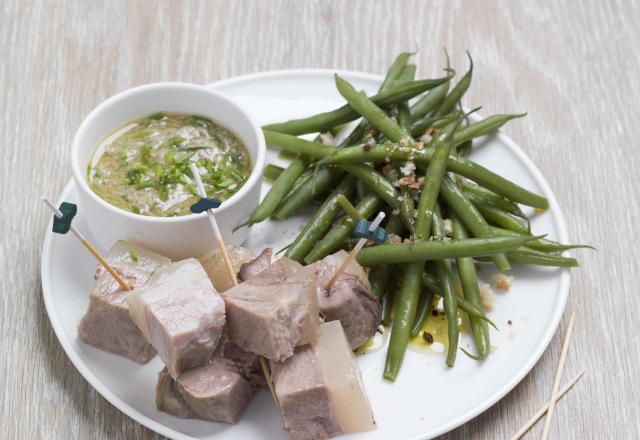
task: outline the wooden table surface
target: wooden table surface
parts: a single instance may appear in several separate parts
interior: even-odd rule
[[[465,66],[465,50],[470,50],[476,62],[475,83],[464,102],[471,107],[481,103],[485,113],[529,111],[527,119],[511,124],[506,131],[538,165],[556,193],[567,220],[571,241],[594,244],[599,252],[577,252],[583,266],[573,271],[568,311],[576,311],[575,335],[568,357],[565,376],[585,368],[588,374],[557,406],[551,438],[638,438],[640,434],[640,386],[637,378],[640,344],[638,337],[639,294],[638,229],[640,167],[638,157],[640,42],[639,1],[527,2],[314,1],[126,2],[44,1],[4,0],[0,8],[0,114],[2,214],[0,218],[0,260],[2,264],[0,307],[0,411],[4,438],[159,438],[117,410],[91,388],[71,364],[52,331],[43,304],[39,274],[40,250],[48,214],[39,199],[44,193],[55,197],[71,177],[69,154],[73,133],[87,113],[104,99],[132,86],[155,81],[185,81],[203,83],[242,74],[273,69],[316,67],[350,69],[381,74],[397,52],[421,46],[416,58],[419,75],[433,75],[444,63],[442,48],[447,47],[455,66]],[[566,313],[558,333],[536,367],[512,392],[488,411],[442,438],[508,439],[549,396],[568,318]],[[540,422],[528,437],[538,438],[543,428]]]

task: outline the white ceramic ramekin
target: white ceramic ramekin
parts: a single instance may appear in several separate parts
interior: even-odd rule
[[[246,238],[248,229],[244,228],[232,233],[233,227],[247,219],[259,200],[262,183],[266,149],[261,129],[250,116],[231,100],[220,93],[205,86],[186,83],[154,83],[129,89],[108,99],[93,110],[81,124],[74,138],[71,157],[73,173],[79,195],[79,210],[90,235],[104,251],[119,239],[130,240],[174,259],[180,259],[199,255],[215,247],[214,237],[205,213],[174,217],[152,217],[132,213],[111,205],[96,195],[89,186],[87,180],[87,166],[98,143],[107,135],[129,121],[156,112],[180,112],[206,116],[232,130],[242,139],[250,155],[252,170],[249,178],[241,188],[215,211],[217,221],[226,244],[241,244]]]

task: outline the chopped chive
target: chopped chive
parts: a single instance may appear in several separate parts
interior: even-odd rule
[[[227,178],[224,179],[224,180],[218,183],[216,183],[216,186],[223,188],[225,188],[235,183],[235,182]]]
[[[134,205],[131,208],[132,212],[138,214],[140,214],[140,208]]]
[[[185,142],[185,139],[183,137],[179,136],[176,136],[171,138],[167,141],[168,145],[176,147],[178,147]]]
[[[146,180],[137,182],[135,185],[136,189],[143,189],[151,187],[154,185],[154,181],[152,179],[148,179]]]
[[[143,139],[153,134],[153,131],[151,130],[144,130],[142,131],[137,133],[132,137],[135,139]]]
[[[152,114],[147,118],[154,120],[159,120],[164,118],[165,114],[164,112],[157,112]]]
[[[163,176],[163,169],[161,165],[160,164],[156,164],[156,165],[154,168],[154,174],[159,178]]]
[[[162,201],[167,201],[168,199],[168,190],[167,186],[161,186],[158,191],[159,192],[159,196]]]
[[[132,262],[134,263],[138,263],[139,259],[137,253],[135,249],[130,249],[129,254],[130,257]]]

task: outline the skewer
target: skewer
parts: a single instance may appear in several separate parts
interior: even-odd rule
[[[222,237],[219,229],[212,209],[208,209],[207,212],[210,223],[224,260],[227,271],[232,280],[234,286],[238,284],[237,276],[233,268]],[[279,404],[265,359],[262,357],[258,357],[265,380],[276,404],[279,408]],[[190,166],[199,195],[204,198],[207,197],[205,189],[196,166],[192,163]]]
[[[547,411],[549,407],[551,402],[548,402],[542,406],[529,420],[510,440],[519,440]],[[557,401],[567,393],[584,374],[586,370],[583,370],[575,376],[554,396],[554,400]]]
[[[79,231],[73,224],[70,224],[70,229],[73,233],[89,251],[99,262],[114,278],[120,285],[123,290],[128,291],[132,290],[131,286],[118,274],[108,262]],[[56,218],[60,219],[63,218],[63,213],[46,197],[41,200],[53,211]]]
[[[568,326],[564,341],[556,375],[552,391],[552,396],[550,400],[542,436],[542,440],[546,440],[548,436],[551,421],[555,404],[557,397],[557,393],[562,375],[572,332],[574,320],[574,313],[572,313]]]
[[[326,290],[330,290],[333,285],[338,279],[348,266],[356,257],[359,251],[364,247],[368,240],[367,238],[360,238],[356,245],[338,268],[331,279],[324,287]],[[378,227],[381,223],[385,217],[385,212],[380,212],[376,217],[369,227],[369,232],[374,232]]]
[[[237,278],[229,257],[212,209],[206,210],[216,241],[217,241],[225,263],[226,268],[232,280],[234,285],[238,284]],[[201,197],[207,197],[207,195],[198,171],[194,163],[191,163],[190,168],[193,174],[197,189]]]

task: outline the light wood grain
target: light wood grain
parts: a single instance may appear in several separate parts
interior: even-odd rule
[[[159,438],[121,413],[95,392],[74,369],[55,338],[44,309],[39,278],[40,247],[48,214],[38,198],[44,193],[55,197],[70,178],[69,153],[73,134],[83,117],[106,97],[137,84],[165,80],[203,82],[270,69],[305,67],[343,68],[380,73],[399,51],[421,46],[417,58],[420,75],[434,74],[443,61],[442,50],[446,45],[456,67],[465,65],[465,49],[474,55],[477,73],[466,103],[471,106],[483,103],[483,113],[529,111],[527,119],[511,123],[507,131],[544,173],[563,206],[572,241],[595,244],[599,252],[578,252],[583,268],[573,271],[569,309],[577,313],[574,340],[566,363],[567,377],[586,367],[588,374],[557,406],[550,438],[638,438],[640,434],[640,386],[637,377],[640,343],[637,336],[640,286],[637,217],[640,212],[638,142],[640,84],[637,79],[640,68],[640,6],[637,1],[529,2],[314,1],[128,2],[43,1],[5,0],[0,3],[0,115],[2,208],[0,227],[1,294],[0,299],[0,411],[4,438]],[[533,371],[496,406],[443,438],[508,439],[547,399],[561,347],[562,337],[557,335]],[[528,436],[538,438],[542,428],[539,423]]]

